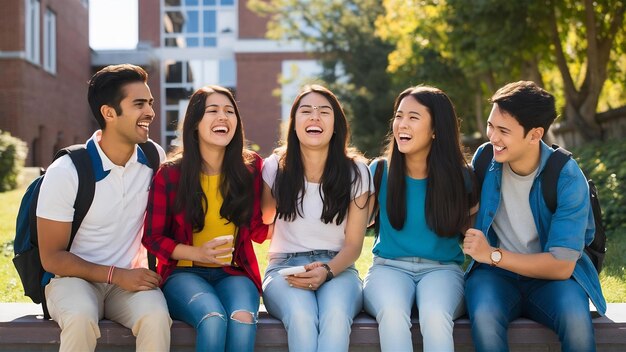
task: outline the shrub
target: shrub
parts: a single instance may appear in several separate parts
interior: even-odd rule
[[[626,223],[626,196],[626,147],[625,138],[610,141],[590,143],[576,148],[572,150],[576,159],[586,176],[594,181],[598,189],[600,202],[602,206],[604,223],[608,232],[613,232]]]
[[[17,138],[12,136],[7,132],[0,131],[0,192],[11,190],[17,187],[18,183],[18,176],[24,164],[27,154],[27,146],[25,142]]]

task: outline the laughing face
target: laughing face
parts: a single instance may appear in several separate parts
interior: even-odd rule
[[[517,173],[523,175],[533,170],[536,165],[538,156],[528,152],[535,145],[538,154],[538,149],[537,145],[541,139],[544,130],[540,128],[532,128],[525,136],[523,126],[512,116],[505,111],[499,108],[497,104],[493,104],[493,107],[487,122],[487,135],[494,149],[494,157],[496,161],[501,163],[508,162],[511,168]]]
[[[214,93],[209,95],[206,99],[204,114],[197,127],[199,140],[200,144],[212,148],[223,149],[232,141],[237,125],[237,118],[233,104],[227,96],[219,93]]]
[[[402,99],[395,114],[393,125],[393,134],[397,145],[400,152],[404,154],[409,155],[416,153],[424,153],[427,155],[430,151],[433,139],[433,131],[432,118],[428,109],[417,101],[413,96],[409,95]]]
[[[313,149],[324,148],[328,147],[334,131],[334,112],[328,99],[319,93],[312,92],[303,97],[300,101],[295,116],[295,131],[302,147]]]
[[[120,102],[120,107],[121,113],[118,115],[116,111],[111,107],[105,108],[107,125],[106,130],[112,129],[118,134],[120,139],[129,144],[135,144],[147,142],[149,134],[149,126],[155,117],[155,113],[152,106],[154,101],[149,88],[144,82],[134,82],[125,85],[122,89],[124,97]]]

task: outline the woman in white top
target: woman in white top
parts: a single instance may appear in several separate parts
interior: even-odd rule
[[[306,86],[295,100],[291,110],[287,144],[265,160],[263,171],[264,188],[262,206],[264,223],[274,223],[273,236],[269,251],[269,263],[263,283],[263,299],[268,312],[282,321],[288,333],[288,342],[290,351],[348,351],[352,319],[362,310],[362,284],[354,265],[361,252],[367,221],[369,199],[372,181],[367,167],[358,154],[348,148],[349,130],[345,115],[335,95],[321,85]],[[282,276],[278,270],[303,265],[306,272]]]

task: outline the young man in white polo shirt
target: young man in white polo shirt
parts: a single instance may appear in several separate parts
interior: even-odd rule
[[[73,207],[78,187],[78,174],[69,156],[60,157],[49,167],[40,190],[37,209],[40,254],[45,270],[55,274],[45,291],[47,305],[50,315],[61,327],[61,351],[93,351],[100,336],[98,321],[103,318],[116,321],[129,328],[137,338],[137,351],[169,351],[171,321],[165,300],[159,288],[161,277],[146,268],[146,252],[141,243],[142,228],[152,174],[145,155],[136,144],[148,141],[149,124],[154,120],[153,99],[147,83],[147,73],[140,67],[126,64],[106,67],[95,74],[89,82],[88,100],[92,111],[101,128],[87,142],[86,146],[93,163],[96,185],[93,201],[73,241],[70,251],[65,250],[69,242],[74,211]],[[163,149],[156,144],[162,162],[166,156]]]

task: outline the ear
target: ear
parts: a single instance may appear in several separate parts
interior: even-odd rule
[[[538,128],[534,128],[530,131],[531,143],[538,143],[541,141],[544,134],[544,128],[542,127],[536,127]]]
[[[117,116],[116,112],[114,108],[108,105],[102,105],[100,109],[100,111],[105,120],[105,121],[109,121],[113,119],[113,118]]]

